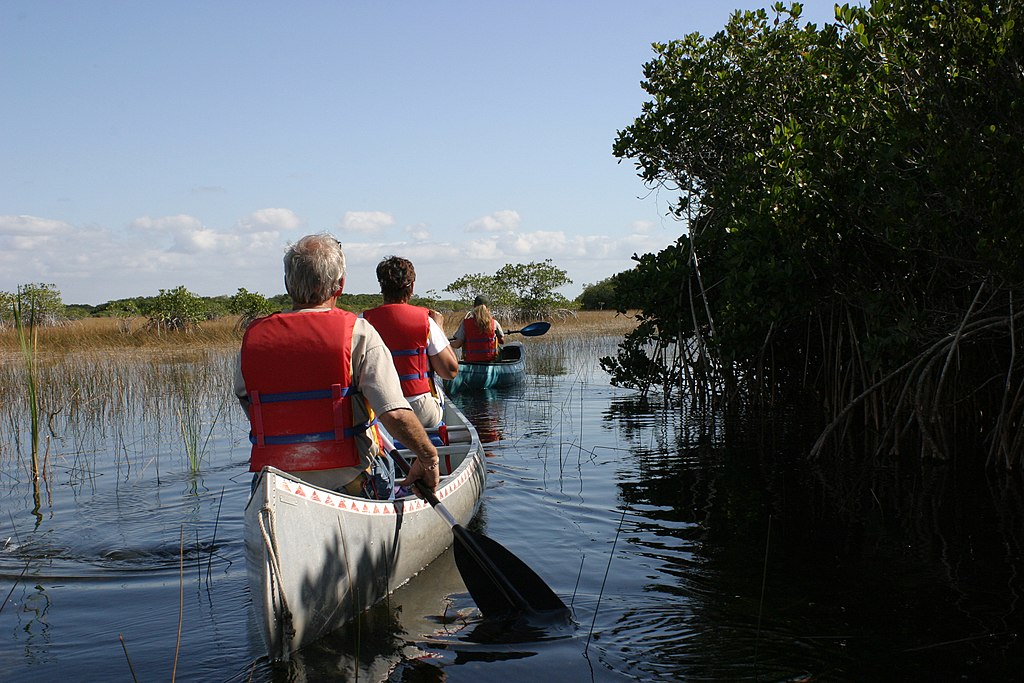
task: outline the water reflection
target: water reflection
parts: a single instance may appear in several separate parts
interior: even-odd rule
[[[1016,597],[1022,592],[1023,483],[1019,474],[987,476],[975,467],[905,460],[884,465],[846,460],[809,463],[803,458],[814,432],[792,415],[788,421],[773,414],[770,426],[747,414],[742,421],[724,418],[712,423],[683,413],[681,419],[664,420],[671,407],[629,400],[613,402],[606,414],[629,447],[635,467],[621,472],[618,487],[626,510],[621,531],[629,544],[646,558],[652,578],[643,589],[660,596],[657,617],[641,609],[626,609],[611,632],[624,641],[622,656],[641,669],[685,671],[688,676],[789,678],[807,675],[835,680],[891,679],[936,680],[955,670],[986,680],[1004,679],[1021,659],[1019,635],[1024,619]],[[627,650],[641,640],[654,646],[642,660],[630,658]]]
[[[356,681],[446,681],[450,667],[478,662],[512,661],[538,656],[546,643],[572,638],[577,625],[566,621],[563,614],[557,621],[546,622],[541,619],[483,619],[468,594],[454,560],[454,553],[449,549],[393,595],[365,612],[356,619],[293,655],[292,662],[274,664],[271,668],[273,681],[301,682],[319,680]]]
[[[515,385],[504,387],[495,387],[463,393],[449,399],[455,402],[477,430],[482,443],[488,444],[500,441],[503,436],[502,427],[508,405],[515,403],[525,395],[526,388],[523,382]]]
[[[8,401],[0,425],[0,590],[0,678],[98,680],[130,677],[118,637],[123,635],[139,680],[169,679],[182,604],[179,679],[207,681],[376,680],[400,681],[563,680],[851,680],[1013,680],[1024,665],[1022,602],[1024,565],[1024,476],[980,472],[971,461],[985,455],[966,447],[949,463],[921,463],[902,455],[863,465],[829,452],[808,464],[805,443],[814,433],[797,412],[767,416],[700,413],[609,386],[595,359],[615,349],[611,338],[544,347],[535,339],[527,356],[544,363],[520,386],[456,399],[487,439],[489,483],[480,514],[469,526],[494,538],[532,567],[572,607],[578,623],[567,627],[517,630],[482,621],[447,553],[363,618],[300,653],[293,668],[271,667],[251,618],[242,540],[242,514],[248,494],[246,425],[240,411],[205,424],[214,436],[197,473],[189,466],[176,413],[182,400],[164,387],[180,369],[160,363],[83,361],[84,376],[76,375],[70,361],[57,363],[44,391],[80,387],[80,394],[53,418],[37,517],[28,460],[18,451],[21,404],[11,385],[0,383],[0,397]],[[206,376],[210,421],[227,391],[230,364],[211,358]]]

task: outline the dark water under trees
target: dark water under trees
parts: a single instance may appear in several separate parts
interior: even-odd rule
[[[596,680],[1012,680],[1024,667],[1024,558],[1024,487],[1018,475],[979,475],[963,463],[858,468],[834,462],[828,453],[811,465],[801,457],[810,436],[797,417],[704,419],[637,399],[634,393],[610,387],[595,358],[613,351],[614,340],[547,343],[537,339],[529,346],[531,377],[523,389],[459,400],[488,442],[490,483],[475,526],[525,560],[574,608],[574,626],[518,632],[480,621],[447,553],[386,603],[301,654],[289,668],[269,666],[251,619],[240,524],[248,488],[244,419],[234,406],[220,414],[198,472],[192,474],[181,443],[182,404],[213,416],[223,406],[223,388],[216,380],[227,359],[214,359],[203,404],[165,396],[159,409],[133,407],[125,396],[117,414],[55,417],[37,508],[26,456],[15,448],[15,408],[4,414],[0,474],[0,640],[0,680],[133,680],[211,681],[372,680],[417,681]]]

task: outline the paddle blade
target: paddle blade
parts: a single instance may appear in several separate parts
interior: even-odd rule
[[[508,332],[507,334],[521,334],[525,336],[539,336],[545,334],[551,328],[551,322],[541,321],[528,325],[522,329]]]
[[[488,537],[456,525],[453,529],[456,541],[454,551],[457,566],[470,594],[485,617],[504,617],[527,613],[541,612],[553,615],[568,617],[569,609],[552,590],[530,567],[500,544]]]

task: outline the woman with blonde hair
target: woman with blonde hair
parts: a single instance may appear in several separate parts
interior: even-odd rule
[[[456,349],[463,348],[463,361],[474,362],[487,362],[496,360],[499,356],[499,345],[503,343],[504,332],[489,310],[487,300],[482,296],[477,296],[473,303],[473,309],[467,314],[455,333],[451,346]]]

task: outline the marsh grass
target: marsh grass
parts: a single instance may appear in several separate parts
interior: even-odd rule
[[[34,367],[40,431],[45,435],[50,466],[56,465],[74,481],[86,482],[94,476],[96,455],[112,455],[119,472],[124,465],[129,473],[139,460],[160,470],[160,454],[168,450],[181,453],[189,471],[196,473],[208,457],[212,438],[229,405],[234,349],[185,346],[181,348],[119,349],[85,349],[74,352],[40,351]],[[11,354],[0,356],[0,471],[10,472],[9,467],[20,468],[21,457],[28,454],[27,436],[30,411],[20,396],[29,370]]]
[[[116,318],[88,318],[57,327],[36,327],[38,348],[47,353],[69,353],[86,351],[135,349],[154,352],[190,349],[237,349],[243,335],[238,316],[230,316],[205,322],[192,332],[160,333],[145,328],[145,320],[141,318],[125,320]],[[527,343],[540,340],[578,339],[624,335],[636,326],[635,319],[630,315],[617,314],[613,311],[581,311],[552,321],[551,329],[543,337],[527,338],[517,334],[509,337]],[[0,355],[5,351],[16,352],[21,348],[15,329],[0,330]],[[463,319],[464,312],[446,313],[444,327],[450,337]],[[536,320],[519,321],[501,319],[501,324],[507,330],[517,330]]]
[[[48,353],[75,352],[86,350],[119,349],[170,350],[187,348],[200,349],[237,347],[242,337],[237,317],[227,317],[222,319],[203,322],[198,328],[188,332],[161,332],[145,328],[145,319],[89,318],[70,322],[62,326],[37,327],[38,347]],[[0,330],[0,351],[16,351],[19,347],[19,341],[15,330]]]
[[[159,456],[168,442],[177,444],[186,468],[195,474],[210,457],[210,444],[217,425],[232,428],[228,415],[234,402],[230,392],[234,358],[243,335],[235,318],[204,322],[197,331],[158,334],[144,330],[140,324],[124,326],[119,319],[88,319],[57,328],[37,327],[19,337],[17,330],[0,330],[0,472],[21,464],[22,451],[38,453],[45,439],[48,467],[58,466],[73,479],[89,480],[98,454],[113,454],[119,472],[122,465],[130,470],[140,459],[160,470]],[[581,312],[570,318],[554,321],[548,333],[539,337],[508,336],[527,345],[529,372],[553,376],[572,372],[579,365],[576,354],[604,354],[635,325],[633,318],[609,312]],[[445,328],[453,333],[463,314],[453,312],[447,319]],[[533,321],[501,321],[506,330],[519,329]]]
[[[30,430],[33,480],[38,480],[39,416],[39,410],[36,351],[37,347],[37,327],[35,323],[35,309],[34,302],[30,303],[27,324],[22,307],[22,298],[19,293],[13,311],[17,337],[24,365],[24,384],[27,396],[30,421]]]

